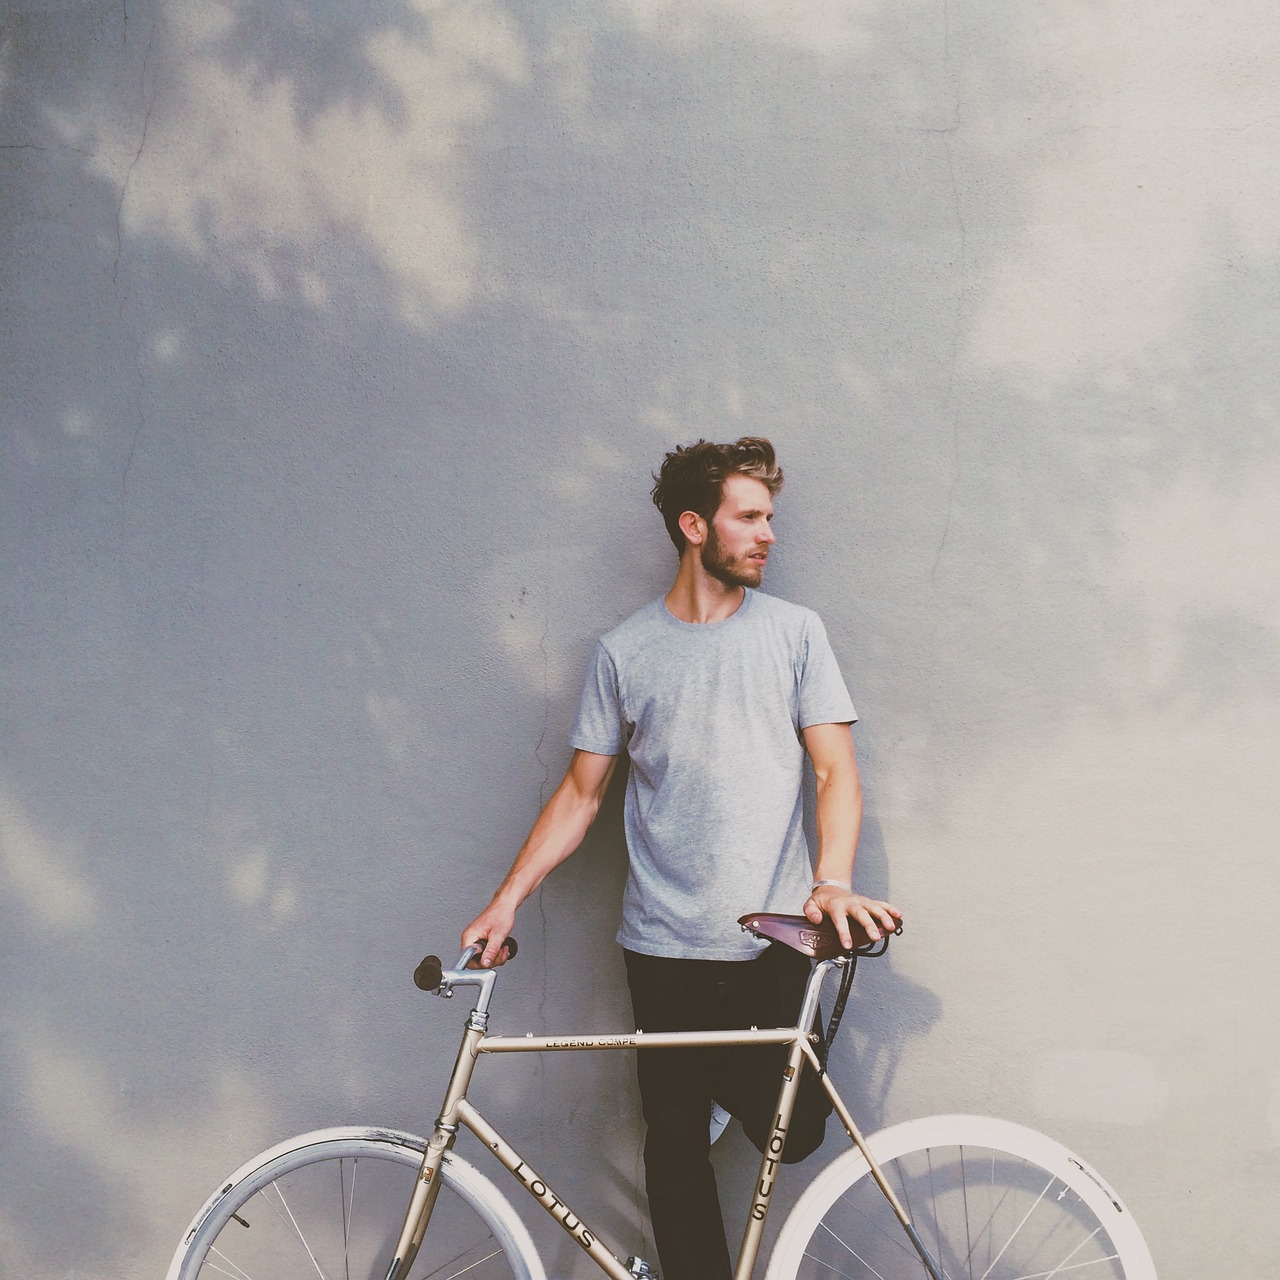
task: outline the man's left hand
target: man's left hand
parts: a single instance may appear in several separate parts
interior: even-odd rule
[[[850,921],[856,922],[872,942],[879,941],[882,936],[895,932],[902,920],[902,912],[891,904],[863,896],[834,885],[820,885],[814,889],[804,905],[804,914],[813,924],[820,924],[825,916],[830,919],[838,932],[843,949],[849,950],[854,944]]]

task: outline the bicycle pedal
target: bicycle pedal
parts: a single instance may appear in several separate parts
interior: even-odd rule
[[[660,1280],[659,1275],[645,1260],[636,1256],[630,1256],[627,1261],[628,1273],[639,1280]]]

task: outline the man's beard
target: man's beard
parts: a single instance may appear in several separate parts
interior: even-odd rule
[[[764,563],[760,561],[739,562],[723,552],[714,525],[708,522],[708,537],[699,550],[701,565],[708,574],[727,586],[757,588],[762,580]]]

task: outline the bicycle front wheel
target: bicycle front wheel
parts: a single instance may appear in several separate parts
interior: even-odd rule
[[[1052,1139],[1009,1122],[973,1116],[936,1116],[908,1122],[874,1134],[867,1143],[945,1280],[1155,1280],[1154,1265],[1138,1227],[1116,1195],[1088,1165]],[[766,1280],[923,1280],[929,1273],[871,1174],[867,1161],[856,1148],[839,1158],[816,1178],[785,1222],[773,1252]]]
[[[219,1186],[188,1229],[170,1265],[169,1280],[385,1280],[423,1154],[423,1139],[395,1131],[372,1129],[330,1129],[295,1138],[255,1157]],[[443,1183],[427,1234],[410,1276],[415,1280],[546,1280],[528,1231],[504,1197],[469,1164],[449,1154],[442,1168]]]

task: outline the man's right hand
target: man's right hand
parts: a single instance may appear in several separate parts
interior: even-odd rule
[[[463,930],[461,936],[461,945],[464,950],[470,946],[484,944],[481,952],[469,962],[468,968],[486,968],[503,964],[510,958],[509,950],[504,944],[514,925],[515,912],[494,901]]]

